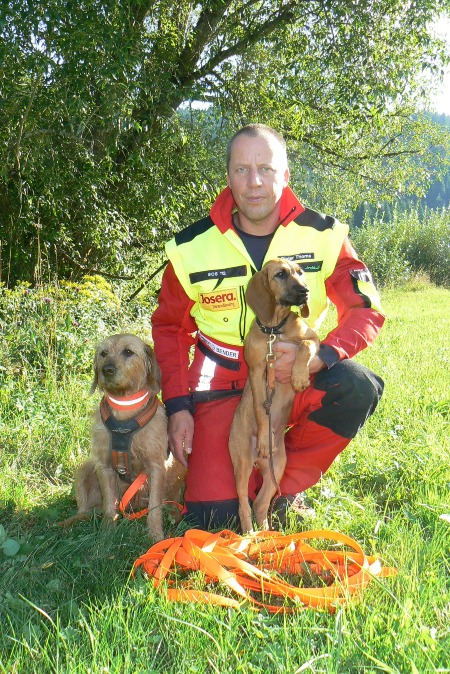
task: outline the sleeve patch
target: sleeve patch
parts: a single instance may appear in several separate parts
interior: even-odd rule
[[[360,281],[368,283],[373,283],[372,277],[370,271],[366,268],[367,269],[362,269],[350,270],[350,275],[358,281]]]

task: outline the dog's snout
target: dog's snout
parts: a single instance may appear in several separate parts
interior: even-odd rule
[[[102,372],[105,377],[110,377],[114,375],[116,373],[117,369],[115,365],[111,362],[107,363],[105,363],[102,367]]]
[[[299,295],[303,294],[304,295],[309,293],[309,289],[304,278],[297,274],[291,278],[290,289]]]
[[[291,289],[291,293],[289,294],[289,298],[292,304],[296,306],[301,306],[308,303],[309,296],[309,289],[304,285],[298,285]]]
[[[308,300],[309,296],[309,290],[305,285],[304,287],[300,287],[298,290],[298,296],[306,301]]]

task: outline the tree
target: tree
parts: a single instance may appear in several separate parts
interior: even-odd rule
[[[432,120],[417,113],[426,97],[423,69],[436,73],[445,59],[445,46],[429,34],[427,26],[441,12],[450,12],[448,0],[395,1],[391,0],[213,0],[172,2],[143,0],[3,0],[0,18],[1,171],[0,176],[1,279],[9,285],[20,279],[32,279],[42,264],[62,276],[97,268],[112,274],[133,275],[158,253],[164,241],[182,224],[203,213],[224,181],[223,155],[227,136],[243,123],[260,120],[281,130],[288,139],[299,184],[318,206],[324,198],[331,207],[348,209],[368,193],[386,196],[389,192],[418,191],[432,176],[428,148],[444,142]],[[197,110],[188,105],[194,100],[212,106],[208,109]],[[420,168],[408,159],[422,155]]]

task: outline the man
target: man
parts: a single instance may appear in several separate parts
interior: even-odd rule
[[[182,230],[166,246],[169,264],[164,273],[158,306],[152,318],[155,351],[162,371],[162,393],[169,419],[169,446],[175,457],[188,468],[185,497],[185,512],[201,526],[224,527],[237,515],[238,504],[228,443],[231,421],[247,376],[247,369],[243,356],[243,342],[254,316],[245,303],[245,290],[250,277],[268,260],[281,256],[297,262],[303,267],[310,292],[308,324],[316,331],[322,321],[330,301],[337,306],[338,324],[322,341],[318,354],[310,364],[311,386],[296,395],[286,435],[287,466],[280,486],[283,497],[278,504],[285,507],[300,493],[317,482],[374,411],[382,393],[383,383],[374,373],[350,359],[374,340],[384,322],[378,296],[366,267],[358,258],[347,238],[348,227],[331,217],[322,215],[302,206],[288,185],[289,175],[285,141],[276,131],[263,125],[249,125],[239,130],[230,140],[227,155],[227,187],[220,193],[207,217]],[[283,382],[289,381],[296,348],[293,344],[277,342],[274,350],[277,354],[276,379]],[[254,499],[259,477],[255,472],[250,481],[249,496]],[[190,363],[191,346],[194,360]]]

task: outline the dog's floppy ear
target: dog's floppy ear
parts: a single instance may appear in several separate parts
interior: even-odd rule
[[[306,319],[307,318],[309,317],[310,313],[308,304],[304,304],[301,308],[301,316]]]
[[[92,383],[89,395],[92,395],[95,391],[98,385],[98,364],[97,351],[94,358],[93,370],[94,368],[94,379]]]
[[[270,290],[268,278],[268,269],[267,264],[263,269],[255,274],[249,281],[246,292],[246,301],[248,305],[263,324],[269,322],[275,313],[276,303],[274,296]]]
[[[146,344],[145,346],[145,350],[147,361],[147,382],[150,388],[154,393],[158,394],[161,389],[161,371],[153,350],[150,345]]]

